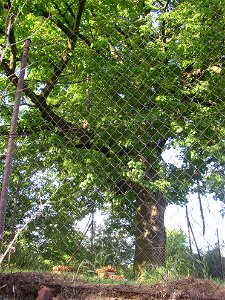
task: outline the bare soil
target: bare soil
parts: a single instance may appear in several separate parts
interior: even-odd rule
[[[0,274],[0,299],[5,299],[32,300],[36,299],[40,286],[44,285],[53,289],[54,293],[55,299],[60,300],[71,300],[75,299],[80,300],[151,300],[196,300],[225,300],[225,285],[218,285],[209,280],[189,278],[180,280],[170,281],[166,281],[160,284],[156,284],[151,286],[121,284],[123,285],[113,284],[91,283],[87,281],[84,281],[67,277],[63,275],[55,274],[27,273],[22,272],[24,273]]]

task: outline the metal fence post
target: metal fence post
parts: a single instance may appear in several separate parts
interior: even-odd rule
[[[5,217],[8,195],[8,191],[10,179],[10,174],[12,166],[13,154],[14,143],[14,139],[16,136],[16,130],[18,119],[19,109],[21,96],[22,94],[25,74],[30,44],[31,43],[30,39],[26,39],[25,42],[21,64],[20,73],[17,86],[13,111],[11,122],[10,132],[8,142],[6,159],[3,176],[2,187],[0,202],[0,253],[2,248]]]

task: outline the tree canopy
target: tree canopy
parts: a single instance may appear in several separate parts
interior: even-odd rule
[[[6,152],[8,134],[24,39],[28,38],[32,40],[19,118],[6,225],[9,231],[13,216],[13,199],[19,189],[19,196],[17,200],[16,224],[23,222],[27,215],[31,215],[40,204],[47,204],[44,219],[36,220],[30,231],[39,232],[39,242],[45,240],[47,247],[52,248],[52,241],[58,233],[66,245],[69,253],[73,254],[71,242],[75,234],[74,223],[98,209],[108,212],[117,228],[123,226],[136,240],[135,261],[138,266],[144,263],[164,264],[166,241],[164,223],[164,213],[168,203],[186,204],[188,193],[198,191],[202,196],[211,192],[216,200],[224,201],[224,87],[224,7],[221,0],[209,1],[176,0],[122,1],[83,0],[71,1],[34,1],[8,0],[1,4],[0,36],[1,58],[0,88],[1,92],[0,115],[0,148],[2,163]],[[177,166],[162,159],[162,152],[172,147],[178,147],[181,165]],[[153,258],[160,249],[164,249],[160,258]],[[153,254],[149,256],[148,249],[154,249]]]

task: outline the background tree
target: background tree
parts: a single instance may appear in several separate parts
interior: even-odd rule
[[[4,1],[0,11],[4,17],[0,22],[1,43],[5,53],[1,63],[1,76],[0,87],[3,92],[1,106],[1,134],[4,138],[0,145],[3,154],[6,146],[5,137],[7,133],[17,76],[17,71],[23,40],[32,36],[32,47],[29,57],[29,64],[20,115],[15,163],[22,161],[19,170],[23,177],[21,190],[25,193],[37,185],[44,195],[43,201],[50,197],[48,210],[52,210],[52,223],[56,222],[55,214],[71,211],[65,218],[69,221],[68,228],[73,228],[74,223],[93,210],[93,200],[102,211],[110,209],[122,226],[129,224],[128,228],[135,238],[135,253],[134,264],[138,270],[147,265],[165,265],[166,235],[164,221],[165,210],[168,203],[186,203],[188,192],[195,191],[197,177],[201,194],[212,193],[216,199],[224,201],[223,159],[224,147],[224,119],[221,113],[224,109],[223,95],[224,87],[224,57],[222,51],[224,46],[223,33],[224,9],[221,1],[157,1],[90,1],[80,0],[75,2],[61,1],[27,1]],[[179,168],[162,160],[162,152],[172,146],[179,146],[182,164]],[[32,208],[40,199],[35,191],[28,194],[30,208],[23,202],[20,212],[32,213]],[[47,175],[42,183],[39,179],[43,174]],[[58,222],[65,222],[58,218]]]

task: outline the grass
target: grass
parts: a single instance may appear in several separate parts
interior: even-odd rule
[[[64,272],[60,273],[64,279],[78,280],[82,280],[90,283],[99,284],[112,284],[121,285],[125,284],[134,285],[152,285],[158,283],[164,282],[166,280],[177,280],[189,277],[182,275],[172,270],[168,270],[167,268],[162,267],[158,267],[150,270],[146,269],[142,271],[139,275],[135,277],[132,270],[128,270],[124,273],[125,279],[123,280],[101,279],[98,278],[97,274],[93,273],[95,272],[89,269],[83,270],[78,269],[77,272]],[[27,268],[22,270],[14,267],[15,268],[9,269],[5,268],[4,272],[1,268],[0,272],[8,274],[13,273],[21,272],[26,273],[31,273],[35,272],[36,273],[54,275],[58,273],[51,272],[48,267],[48,269],[41,269]],[[225,285],[225,281],[221,279],[216,279],[214,278],[204,277],[212,281],[216,284]]]

